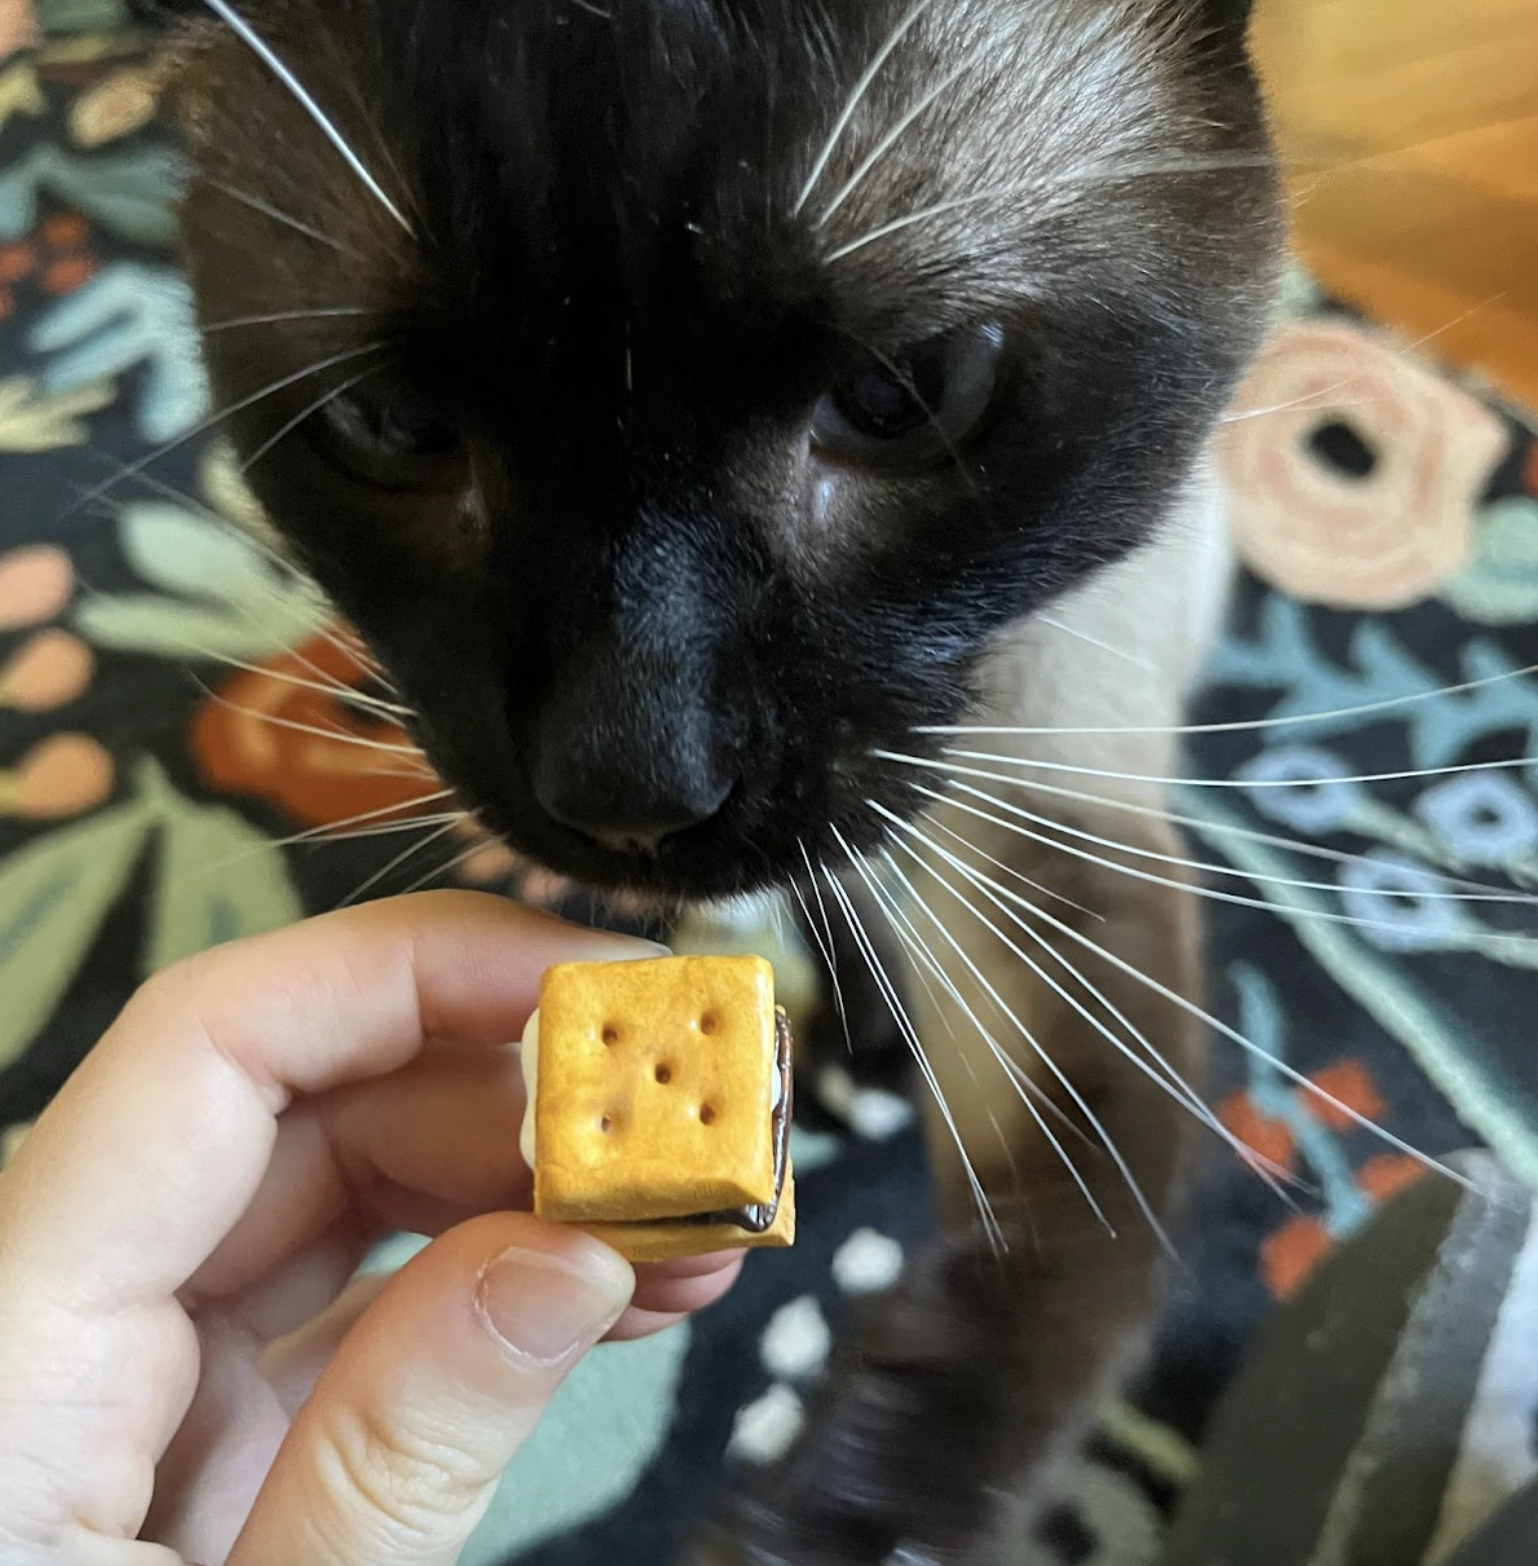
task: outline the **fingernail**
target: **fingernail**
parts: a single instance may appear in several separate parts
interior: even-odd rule
[[[618,1259],[608,1265],[596,1257],[582,1264],[543,1251],[512,1248],[488,1265],[476,1290],[479,1305],[491,1328],[517,1356],[535,1365],[555,1367],[593,1343],[614,1323],[628,1302],[632,1279]]]

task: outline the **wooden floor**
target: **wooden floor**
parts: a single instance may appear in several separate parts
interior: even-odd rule
[[[1292,183],[1299,249],[1327,288],[1417,338],[1432,336],[1427,349],[1486,372],[1508,393],[1538,410],[1538,0],[1259,0],[1254,38]]]

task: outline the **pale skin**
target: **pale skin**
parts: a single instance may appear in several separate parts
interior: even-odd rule
[[[25,1141],[0,1179],[0,1555],[12,1566],[443,1566],[456,1562],[504,1471],[566,1373],[596,1341],[655,1333],[719,1298],[735,1278],[741,1257],[714,1257],[637,1269],[585,1236],[530,1217],[530,1175],[517,1150],[524,1091],[514,1051],[546,967],[555,961],[621,959],[654,954],[646,945],[581,931],[492,898],[455,892],[380,903],[223,948],[158,975],[136,996]],[[373,1239],[404,1228],[437,1238],[394,1279],[349,1282]]]

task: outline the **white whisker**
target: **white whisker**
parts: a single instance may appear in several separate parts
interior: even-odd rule
[[[1276,885],[1294,889],[1338,893],[1339,883],[1284,877],[1162,853],[1077,828],[1008,803],[987,792],[962,783],[954,783],[954,790],[989,804],[1012,817],[1096,846],[1174,867],[1240,879],[1255,885]],[[1538,906],[1538,896],[1528,893],[1492,891],[1475,892],[1427,890],[1416,894],[1419,901],[1498,904],[1528,907]],[[1014,825],[961,802],[949,794],[915,784],[916,791],[932,800],[951,803],[958,809],[1028,838],[1033,835]],[[1251,899],[1239,899],[1240,905],[1270,907]],[[1205,893],[1199,888],[1191,888],[1200,895],[1223,895],[1216,892]]]
[[[946,91],[965,75],[974,70],[987,50],[976,51],[934,85],[894,125],[826,205],[814,226],[822,229],[854,194],[912,125],[926,113]]]
[[[239,316],[201,324],[200,331],[205,335],[239,329],[298,322],[371,316],[377,312],[365,307],[323,307]]]
[[[801,214],[837,150],[867,94],[890,58],[905,37],[925,14],[934,6],[936,0],[917,0],[916,4],[901,18],[856,84],[830,135],[817,158],[793,208],[794,217]]]
[[[1038,611],[1032,618],[1037,622],[1083,642],[1144,671],[1153,672],[1154,666],[1149,659],[1128,653],[1062,620]],[[933,731],[926,729],[919,729],[914,732],[928,733]]]
[[[1125,865],[1014,822],[1007,821],[948,796],[920,786],[918,792],[1062,854],[1144,883],[1164,887],[1211,901],[1273,913],[1270,901],[1199,885]],[[1299,917],[1359,929],[1392,931],[1398,928],[1391,920],[1378,920],[1352,914],[1312,908]],[[1048,821],[1051,830],[1092,841],[1107,841],[1077,830]],[[1514,950],[1529,950],[1536,944],[1532,939],[1513,935],[1504,938]],[[1141,852],[1122,844],[1111,844],[1115,849],[1132,854]],[[1426,893],[1428,900],[1440,894]],[[1159,860],[1165,856],[1148,854]]]
[[[1099,795],[1030,778],[1014,778],[1004,774],[957,766],[943,769],[956,776],[965,776],[1004,784],[1012,788],[1169,823],[1204,833],[1209,824],[1202,818],[1155,806]],[[1293,852],[1300,856],[1343,865],[1358,865],[1368,861],[1366,856],[1255,829],[1232,826],[1223,830],[1244,840]],[[1453,877],[1443,877],[1447,886],[1477,893],[1500,891],[1486,883]],[[916,766],[928,765],[921,758],[909,757],[910,763]],[[1216,871],[1222,868],[1214,865],[1206,867]]]
[[[829,252],[825,259],[830,264],[844,259],[884,239],[927,220],[983,203],[1007,199],[1012,196],[1025,195],[1038,188],[1030,183],[978,192],[940,202],[896,218]]]
[[[228,0],[204,0],[205,4],[263,61],[332,144],[360,181],[408,235],[414,235],[412,226],[335,124],[278,54],[233,7]]]
[[[400,895],[409,896],[422,890],[435,880],[452,873],[484,850],[487,845],[483,843],[475,843],[437,868],[427,873],[409,885]]]
[[[978,1177],[937,1077],[898,993],[860,922],[854,906],[837,879],[823,866],[830,891],[841,907],[855,942],[910,1049],[962,1160],[964,1171],[991,1247],[998,1255],[1007,1249],[1007,1241],[994,1213],[986,1191]]]
[[[888,921],[911,956],[922,962],[997,1058],[1001,1045],[984,1025],[975,1008],[966,998],[907,914],[895,894],[879,886],[879,879],[873,887],[873,892]],[[1028,1073],[1011,1070],[1006,1072],[1017,1092],[1028,1092],[1044,1112],[1049,1114],[1078,1141],[1087,1146],[1093,1145],[1087,1134]],[[889,871],[916,906],[922,901],[912,881],[895,862],[888,851],[882,850],[882,858]],[[994,1125],[1006,1150],[1011,1151],[995,1119]],[[942,1018],[954,1039],[954,1032],[942,1010]]]
[[[308,724],[237,704],[198,683],[212,701],[232,712],[280,728],[387,754],[418,756],[422,754],[418,746],[384,742],[338,728],[329,729],[316,725]]]
[[[1141,1047],[1149,1059],[1144,1060],[1035,960],[988,920],[984,920],[997,936],[1031,971],[1134,1066],[1217,1136],[1260,1175],[1276,1194],[1289,1201],[1277,1178],[1292,1179],[1289,1173],[1248,1146],[1223,1124],[1192,1085],[1137,1026],[1113,1002],[1039,932],[1032,928],[988,890],[987,878],[980,877],[916,828],[909,828],[911,834],[964,877],[1043,952],[1067,971]],[[970,852],[976,846],[942,823],[931,820],[929,824],[945,833]],[[905,844],[899,844],[911,857],[918,858]],[[968,905],[976,917],[982,917],[975,907]],[[883,814],[873,800],[866,802]]]
[[[349,841],[360,835],[371,835],[370,831],[355,834],[351,829],[386,820],[453,797],[453,789],[444,788],[412,800],[380,807],[334,822],[324,823],[281,839],[271,840],[266,846],[273,848],[286,848],[318,842]],[[371,831],[393,832],[440,824],[451,819],[468,819],[469,812],[460,810],[430,817],[413,816]]]
[[[913,732],[924,736],[945,737],[965,736],[1028,737],[1125,735],[1166,735],[1189,736],[1254,732],[1364,717],[1439,698],[1470,693],[1510,681],[1538,675],[1538,665],[1530,665],[1520,669],[1442,687],[1332,710],[1287,716],[1216,723],[1163,726],[1040,727],[965,725],[916,727]]]
[[[319,694],[382,719],[398,723],[415,715],[410,708],[367,693],[349,685],[324,679],[310,680],[266,666],[255,664],[223,652],[219,652],[190,645],[192,650],[209,661],[266,678],[291,687]],[[294,655],[297,661],[306,666],[308,662]]]
[[[1168,775],[1135,773],[1081,766],[1069,763],[948,747],[943,755],[966,761],[975,761],[1114,781],[1168,786],[1172,780]],[[1327,782],[1348,785],[1366,785],[1507,770],[1529,769],[1536,765],[1531,758],[1519,757],[1483,762],[1332,777]],[[1221,779],[1180,777],[1178,781],[1186,787],[1240,790],[1306,788],[1311,785],[1306,781],[1285,778]],[[953,771],[945,762],[902,757],[891,752],[879,751],[872,753],[880,759]]]
[[[457,819],[433,831],[386,863],[367,878],[336,906],[342,908],[352,906],[362,899],[410,860],[455,831],[458,823]],[[477,852],[485,845],[475,844],[470,852]]]
[[[102,499],[119,484],[142,474],[145,470],[198,437],[216,428],[230,418],[311,377],[369,354],[380,352],[383,344],[375,342],[346,350],[291,373],[205,418],[183,434],[126,465],[108,481],[85,492],[64,514],[61,520]]]
[[[807,908],[807,922],[822,951],[834,996],[835,1004],[845,1039],[847,1052],[853,1055],[853,1044],[848,1015],[840,979],[831,921],[822,894],[820,884],[809,853],[803,840],[798,840],[798,847],[807,870],[810,884],[826,934],[826,944],[820,936]]]
[[[304,407],[239,463],[242,476],[248,475],[253,468],[310,419],[352,391],[371,375],[377,372],[378,366],[373,366],[350,377]]]
[[[359,261],[365,260],[362,254],[323,230],[259,196],[217,179],[206,177],[204,183],[233,200],[293,231],[311,239],[336,252]]]
[[[916,903],[997,1009],[1055,1079],[1096,1134],[1156,1233],[1168,1245],[1163,1227],[1112,1137],[1086,1100],[939,918],[921,899]],[[1058,1155],[1102,1227],[1114,1238],[1115,1230],[1090,1187],[1062,1145],[1031,1104],[1027,1104],[1038,1127]],[[954,885],[936,876],[940,885],[985,927],[993,929],[990,923]],[[1029,1075],[1006,1051],[996,1053],[996,1057],[1009,1074]]]
[[[1007,888],[990,880],[990,887],[1006,900],[1042,921],[1057,932],[1237,1045],[1247,1054],[1266,1063],[1296,1087],[1384,1143],[1465,1188],[1473,1189],[1468,1179],[1360,1113],[1283,1060],[1277,1058],[1212,1013],[1141,970],[1106,947]],[[898,818],[897,824],[905,831],[911,830]]]

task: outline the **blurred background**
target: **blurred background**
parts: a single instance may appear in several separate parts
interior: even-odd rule
[[[1259,0],[1254,38],[1295,189],[1297,234],[1302,255],[1324,288],[1415,340],[1435,335],[1434,355],[1484,372],[1530,407],[1538,406],[1538,4],[1528,0]]]

